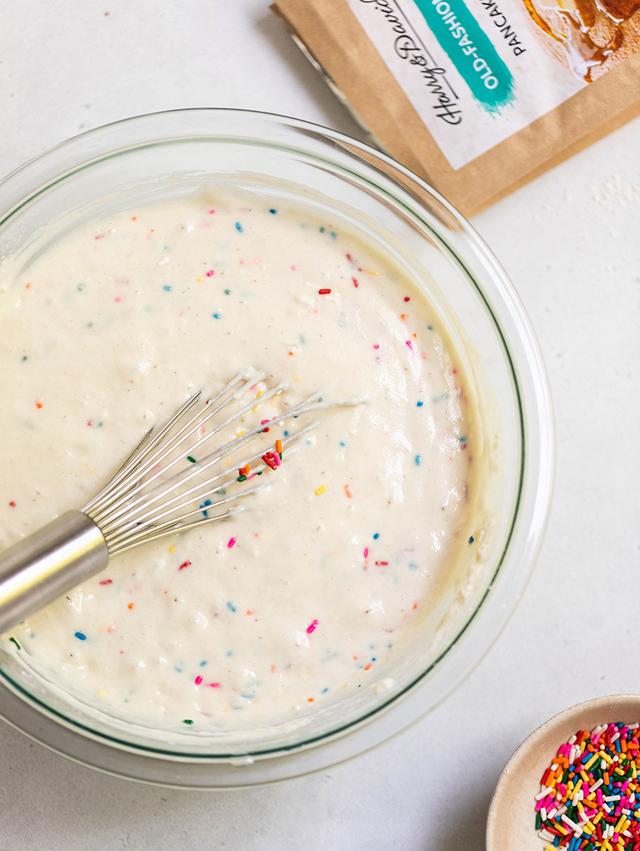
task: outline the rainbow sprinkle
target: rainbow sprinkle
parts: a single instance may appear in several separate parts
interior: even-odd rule
[[[261,456],[261,458],[268,467],[272,470],[276,470],[279,465],[280,467],[280,459],[276,453],[270,451]]]
[[[565,848],[569,851],[640,851],[640,743],[638,733],[639,724],[616,722],[599,725],[589,732],[580,729],[558,748],[555,758],[542,776],[540,790],[535,797],[535,828],[546,842],[545,851],[556,848]]]

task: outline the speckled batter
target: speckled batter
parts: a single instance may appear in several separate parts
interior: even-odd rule
[[[0,548],[8,545],[65,510],[79,507],[93,494],[155,419],[163,419],[200,385],[220,384],[251,363],[276,381],[287,381],[298,400],[320,388],[328,398],[367,397],[367,405],[326,411],[310,445],[282,466],[269,492],[236,518],[146,546],[114,559],[106,571],[13,630],[12,643],[34,668],[86,703],[126,719],[170,729],[219,730],[268,724],[310,712],[392,672],[407,630],[439,602],[458,551],[475,543],[468,488],[473,432],[455,360],[447,350],[431,306],[387,259],[332,221],[320,221],[303,208],[278,208],[256,196],[226,195],[167,201],[79,227],[51,243],[26,268],[0,267],[0,435]]]

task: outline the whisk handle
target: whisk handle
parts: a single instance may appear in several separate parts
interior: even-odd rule
[[[87,516],[79,511],[72,511],[64,514],[0,554],[0,633],[9,629],[26,617],[38,610],[105,567],[108,561],[108,550],[103,536],[97,525]]]

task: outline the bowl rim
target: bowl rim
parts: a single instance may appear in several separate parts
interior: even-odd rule
[[[522,453],[520,476],[510,527],[494,572],[473,611],[446,647],[431,664],[402,689],[362,716],[290,747],[279,747],[244,755],[252,758],[285,757],[356,732],[361,727],[400,703],[411,692],[415,692],[427,676],[458,643],[483,608],[511,548],[516,525],[519,521],[525,473],[536,476],[536,482],[527,486],[535,492],[534,517],[530,518],[526,544],[527,565],[516,596],[481,651],[447,690],[446,695],[475,667],[488,651],[512,615],[528,581],[541,544],[550,508],[554,463],[553,422],[549,389],[542,358],[529,321],[512,284],[493,254],[477,232],[443,196],[405,167],[365,143],[340,132],[309,121],[257,110],[197,107],[147,113],[122,119],[85,131],[59,143],[14,169],[0,181],[0,193],[61,153],[70,155],[87,141],[100,140],[111,131],[150,121],[201,115],[229,116],[250,121],[258,119],[273,121],[290,130],[311,131],[323,139],[368,157],[363,165],[380,162],[419,187],[439,204],[453,220],[495,286],[504,310],[516,322],[519,342],[524,352],[520,358],[531,373],[536,406],[523,412],[521,378],[512,359],[512,350],[505,338],[501,324],[474,273],[468,269],[456,251],[428,221],[420,219],[461,266],[479,294],[491,316],[511,371],[521,429]],[[84,740],[97,737],[96,743],[133,751],[137,755],[185,762],[222,760],[227,764],[234,761],[231,756],[193,755],[137,746],[94,731],[52,709],[15,683],[0,669],[4,683],[13,692],[21,693],[19,700],[38,706],[38,711],[58,724],[71,725]],[[0,219],[0,227],[24,205],[56,183],[93,164],[144,146],[133,143],[81,162],[56,176],[10,204]],[[526,415],[537,418],[539,469],[531,471],[527,465],[528,445],[525,430]],[[188,131],[156,139],[156,145],[186,137],[200,139],[225,137],[218,131],[195,135]],[[383,736],[382,741],[412,723],[443,700],[444,693],[441,698]],[[0,714],[21,730],[13,712],[3,709],[0,693]],[[394,177],[387,176],[399,192],[407,192]],[[226,137],[229,141],[237,137],[237,133]]]

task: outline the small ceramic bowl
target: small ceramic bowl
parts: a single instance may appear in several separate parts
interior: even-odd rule
[[[534,799],[539,790],[540,777],[555,755],[559,745],[580,729],[590,730],[601,723],[621,721],[631,723],[640,721],[640,695],[614,695],[594,699],[574,706],[553,717],[540,727],[525,740],[510,759],[502,773],[493,796],[488,818],[486,838],[486,851],[542,851],[545,844],[534,829]]]

